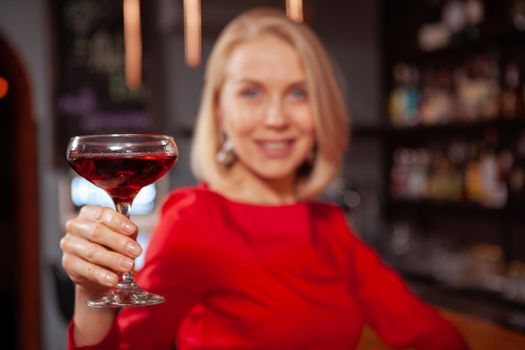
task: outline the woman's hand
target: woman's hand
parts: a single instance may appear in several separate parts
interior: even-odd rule
[[[66,232],[60,243],[60,247],[63,252],[62,263],[65,271],[76,285],[82,289],[89,297],[99,293],[103,290],[113,286],[118,282],[118,272],[127,272],[133,268],[134,259],[143,251],[134,239],[138,231],[136,225],[129,219],[110,208],[94,206],[84,206],[78,216],[67,221],[65,226]]]

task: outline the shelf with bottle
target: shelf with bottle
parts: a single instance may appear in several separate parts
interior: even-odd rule
[[[482,311],[478,306],[483,305],[484,313],[478,315],[521,330],[525,330],[525,318],[518,322],[513,317],[525,315],[525,261],[514,258],[509,258],[500,242],[464,241],[452,241],[449,236],[440,234],[429,234],[412,222],[397,220],[392,226],[390,238],[385,240],[381,252],[386,261],[403,275],[412,288],[416,287],[415,292],[431,302],[454,308],[467,307],[461,311],[477,313]],[[478,308],[473,309],[477,304]]]
[[[525,206],[525,131],[513,140],[498,140],[498,134],[493,128],[480,140],[457,139],[448,143],[414,147],[401,147],[393,149],[389,178],[388,205],[390,209],[411,207],[421,209],[450,209],[466,211],[502,212],[520,214]]]
[[[395,226],[401,221],[408,222],[421,237],[430,239],[425,246],[419,239],[408,239],[404,230],[395,240],[397,246],[385,248],[386,254],[396,254],[393,265],[410,280],[423,280],[432,294],[437,288],[447,294],[445,300],[461,303],[451,306],[457,309],[464,305],[463,300],[479,299],[478,310],[492,308],[501,322],[501,305],[506,310],[525,310],[525,273],[521,234],[525,224],[523,218],[525,207],[525,45],[525,0],[449,0],[439,1],[393,0],[385,2],[385,72],[392,72],[385,77],[384,87],[386,102],[384,155],[385,163],[382,209],[387,225]],[[500,256],[497,273],[475,274],[471,268],[488,266],[487,261],[482,261],[469,249],[454,251],[456,246],[480,243],[498,244]],[[512,290],[495,289],[493,282],[500,286],[520,286]],[[436,238],[445,241],[443,249],[437,249]],[[473,280],[477,276],[490,278]],[[442,256],[432,254],[439,250]]]
[[[446,214],[441,222],[421,220],[412,216],[394,219],[389,227],[389,235],[385,236],[378,248],[383,258],[409,281],[426,288],[426,292],[444,292],[448,295],[447,302],[460,302],[463,297],[478,301],[488,313],[482,316],[490,319],[494,316],[503,316],[502,312],[514,311],[509,316],[515,311],[525,316],[525,260],[523,255],[516,256],[509,253],[505,246],[505,239],[487,239],[487,235],[480,229],[473,231],[464,230],[450,235],[450,221],[459,220]],[[509,322],[523,330],[525,330],[525,318],[520,322]],[[487,218],[481,226],[485,227],[494,218]],[[428,300],[433,298],[425,292],[422,296]]]
[[[405,0],[401,1],[388,1],[386,5],[388,11],[394,14],[390,26],[400,28],[405,39],[409,39],[409,43],[399,43],[401,37],[388,33],[389,38],[402,48],[393,54],[394,58],[403,57],[414,62],[423,62],[439,60],[454,60],[458,58],[489,47],[521,44],[525,36],[525,0],[502,0],[498,1],[478,0],[458,0],[430,1]]]
[[[457,62],[467,57],[472,56],[484,51],[495,51],[522,44],[525,40],[525,30],[510,30],[499,32],[487,33],[484,37],[459,43],[456,43],[430,50],[426,50],[419,48],[407,53],[403,54],[404,60],[415,64],[425,64],[435,62],[452,63]]]
[[[516,58],[506,57],[504,61],[499,54],[491,53],[482,53],[465,59],[459,66],[434,65],[422,66],[400,62],[393,67],[393,75],[392,88],[389,93],[388,102],[389,121],[392,129],[404,129],[418,127],[441,127],[449,125],[453,128],[492,123],[496,120],[506,120],[508,125],[514,123],[523,125],[525,119],[525,66],[518,64]]]

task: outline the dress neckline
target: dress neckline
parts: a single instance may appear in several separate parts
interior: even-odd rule
[[[308,202],[301,200],[292,203],[282,204],[260,204],[242,201],[233,199],[213,190],[205,183],[199,183],[197,187],[200,189],[205,191],[220,199],[222,201],[226,203],[234,206],[250,208],[275,209],[297,208],[306,205]]]

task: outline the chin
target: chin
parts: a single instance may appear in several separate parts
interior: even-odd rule
[[[262,167],[258,169],[254,169],[254,171],[259,177],[269,181],[281,180],[289,177],[296,173],[296,167],[285,167],[281,166],[277,167],[271,167],[265,166],[267,167]]]

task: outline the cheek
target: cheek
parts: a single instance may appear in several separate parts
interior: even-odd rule
[[[236,102],[234,97],[229,94],[230,93],[226,88],[224,92],[219,101],[219,106],[218,106],[220,118],[219,122],[223,130],[232,137],[236,134],[243,133],[250,128],[250,118],[246,115],[246,111]]]
[[[254,130],[256,126],[255,118],[253,118],[248,114],[238,110],[232,111],[227,114],[223,116],[222,124],[225,131],[228,134],[232,137],[237,137],[250,134]]]
[[[315,133],[315,127],[314,116],[309,108],[304,108],[296,111],[293,115],[294,123],[303,135],[314,137]]]
[[[305,140],[305,147],[309,155],[313,151],[316,146],[317,142],[316,134],[314,129],[312,127],[310,130],[306,131],[303,133]]]
[[[303,138],[304,142],[304,149],[308,156],[310,155],[317,142],[317,136],[315,123],[312,115],[308,115],[307,117],[300,119],[296,125],[298,125],[298,128]]]
[[[231,100],[226,103],[221,104],[221,125],[225,132],[232,137],[246,135],[252,132],[257,126],[258,120],[257,115],[257,111],[252,108],[246,108],[230,99]]]

